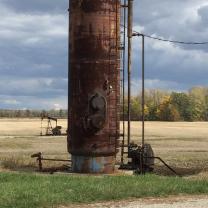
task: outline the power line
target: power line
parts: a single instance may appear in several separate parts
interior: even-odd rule
[[[208,40],[207,42],[194,42],[186,41],[188,42],[184,41],[173,40],[165,39],[161,38],[152,36],[146,34],[140,33],[136,31],[135,30],[133,36],[142,36],[147,37],[147,38],[156,40],[166,42],[174,43],[178,44],[191,45],[206,45],[208,44]]]
[[[162,38],[156,37],[149,35],[141,33],[137,31],[133,30],[134,33],[133,36],[143,36],[148,38],[151,39],[160,41],[174,43],[178,44],[191,45],[208,45],[208,41],[202,42],[197,42],[185,41],[171,40]],[[127,26],[121,25],[123,27],[127,29]]]

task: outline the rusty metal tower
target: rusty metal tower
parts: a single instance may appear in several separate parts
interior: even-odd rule
[[[69,57],[68,61],[69,65],[68,126],[67,138],[68,146],[68,151],[71,155],[71,160],[53,159],[43,158],[41,153],[33,155],[39,162],[39,169],[42,170],[42,160],[72,162],[72,171],[76,173],[114,173],[116,163],[120,169],[134,170],[139,174],[144,174],[147,172],[152,172],[154,168],[154,160],[158,158],[166,167],[177,175],[175,171],[159,157],[155,157],[153,150],[150,144],[145,144],[144,111],[144,107],[145,101],[144,96],[145,82],[144,65],[145,61],[144,56],[144,35],[133,32],[132,28],[133,16],[133,0],[69,0]],[[131,83],[132,37],[142,35],[142,140],[141,145],[135,144],[131,142]],[[127,103],[127,119],[125,117],[125,107]],[[120,157],[120,162],[116,161],[117,152]],[[125,90],[127,86],[127,95],[125,98]],[[120,129],[120,120],[122,120],[122,124]],[[127,128],[124,121],[127,120]]]
[[[68,149],[72,156],[72,171],[84,173],[110,173],[114,171],[115,165],[116,155],[118,151],[120,132],[119,124],[120,120],[119,116],[120,106],[120,11],[121,5],[120,0],[70,0],[69,21],[70,21],[69,32],[69,116]]]

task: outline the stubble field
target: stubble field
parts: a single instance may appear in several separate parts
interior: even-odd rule
[[[159,156],[172,166],[179,172],[186,175],[207,175],[208,167],[208,123],[204,122],[194,122],[190,123],[186,122],[146,122],[145,127],[146,142],[152,144],[156,156]],[[41,123],[39,119],[0,119],[0,167],[1,171],[16,170],[28,171],[35,170],[37,167],[35,160],[30,158],[31,154],[42,152],[47,157],[53,158],[68,159],[67,147],[66,146],[66,136],[51,137],[45,136],[40,136],[41,128],[40,130]],[[141,122],[132,122],[131,130],[132,132],[132,140],[137,143],[140,143],[141,139]],[[160,163],[156,163],[156,173],[161,174],[171,174],[166,169],[162,167]],[[63,131],[65,131],[67,124],[67,120],[59,120],[58,126],[59,125],[63,126]],[[45,163],[44,166],[47,167],[55,166],[61,164]],[[43,122],[43,127],[47,125],[47,122]],[[43,128],[43,134],[46,130]],[[119,160],[119,154],[118,156],[118,162]]]

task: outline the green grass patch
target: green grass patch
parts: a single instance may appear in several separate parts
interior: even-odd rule
[[[101,201],[115,200],[124,199],[132,197],[134,198],[149,197],[158,197],[170,195],[187,194],[208,194],[208,181],[204,180],[189,180],[181,178],[169,177],[162,177],[153,175],[139,176],[102,176],[98,177],[88,176],[54,175],[43,175],[10,173],[0,173],[0,208],[9,208],[13,207],[18,208],[27,208],[54,207],[60,205],[65,205],[73,203],[89,203]]]

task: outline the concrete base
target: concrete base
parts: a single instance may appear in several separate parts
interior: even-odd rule
[[[110,173],[114,173],[115,169],[115,156],[101,157],[96,157],[82,156],[78,156],[72,155],[72,172],[77,173],[86,173],[93,174],[106,173],[106,174]]]

